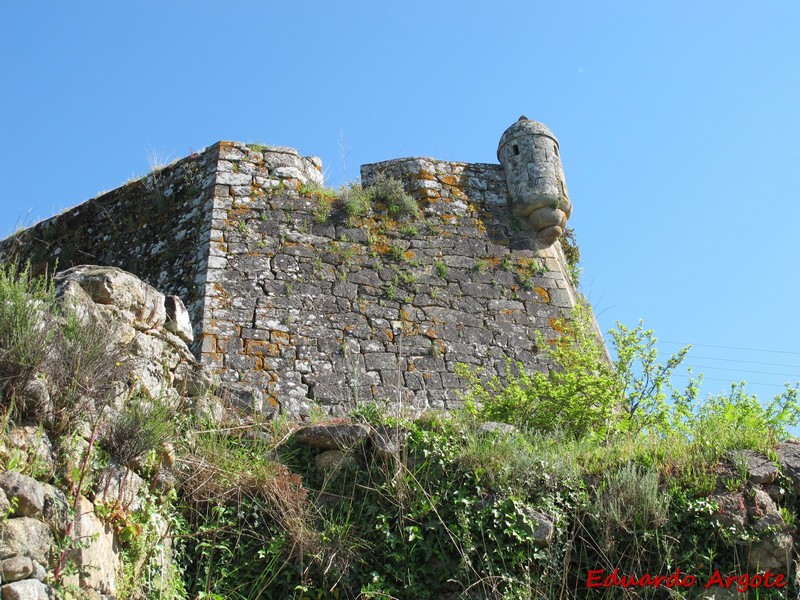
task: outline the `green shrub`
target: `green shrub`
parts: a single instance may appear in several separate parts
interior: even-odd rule
[[[93,422],[115,395],[115,383],[120,375],[126,371],[125,364],[129,359],[126,348],[112,343],[106,327],[100,321],[83,319],[73,306],[63,307],[54,343],[55,357],[48,365],[47,371],[52,383],[51,399],[54,407],[53,419],[50,428],[55,435],[70,429],[79,420]]]
[[[482,418],[504,422],[543,432],[563,430],[578,438],[590,434],[604,437],[611,425],[612,411],[620,405],[622,399],[617,376],[606,359],[603,345],[594,329],[590,309],[582,303],[574,309],[570,319],[559,321],[555,326],[562,331],[560,337],[549,342],[540,339],[546,356],[555,366],[547,373],[525,373],[522,364],[508,364],[505,381],[495,375],[483,381],[478,373],[461,367],[457,374],[466,378],[470,385],[466,398],[470,404],[480,407],[478,412]],[[515,366],[519,374],[514,373]]]
[[[609,533],[615,531],[623,531],[630,535],[641,534],[645,531],[663,526],[668,520],[669,497],[659,490],[659,476],[656,470],[643,468],[631,463],[627,463],[606,473],[601,484],[596,488],[593,502],[590,511]]]
[[[800,406],[797,401],[798,386],[786,386],[785,391],[777,395],[769,405],[764,406],[756,396],[747,393],[745,382],[731,384],[730,393],[711,396],[696,409],[695,413],[686,419],[691,436],[696,446],[709,453],[709,461],[716,461],[729,450],[750,449],[766,454],[779,442],[788,438],[788,427],[796,427],[800,419]]]
[[[340,197],[345,213],[349,216],[353,217],[366,215],[372,205],[373,195],[371,189],[365,189],[359,184],[353,184],[343,188],[340,193]]]
[[[374,201],[385,206],[390,215],[397,216],[409,216],[415,218],[419,216],[419,207],[416,200],[409,194],[405,190],[401,181],[381,174],[377,178],[375,183],[370,189]]]
[[[28,266],[21,269],[15,264],[0,265],[0,395],[5,403],[13,396],[16,389],[23,387],[44,364],[55,335],[53,324],[48,322],[49,314],[54,304],[54,293],[51,282],[45,278],[32,278]]]
[[[168,406],[161,399],[147,400],[138,393],[127,400],[120,413],[111,423],[102,437],[103,446],[123,465],[130,465],[134,460],[145,456],[165,443],[171,441],[174,434],[173,415]]]
[[[664,432],[669,431],[674,425],[675,418],[688,414],[696,396],[699,381],[692,378],[690,373],[689,383],[682,394],[673,387],[671,381],[674,371],[684,360],[691,347],[686,346],[668,358],[665,364],[658,363],[657,341],[652,330],[645,330],[641,321],[637,327],[630,329],[618,322],[616,329],[609,332],[612,337],[612,346],[617,358],[614,364],[619,381],[627,429],[635,432],[646,429]],[[666,392],[670,393],[670,402]]]
[[[392,259],[396,262],[401,262],[405,260],[405,249],[398,245],[392,244],[389,249],[389,253]]]

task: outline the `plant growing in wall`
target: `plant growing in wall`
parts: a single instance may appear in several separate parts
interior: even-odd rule
[[[375,202],[386,207],[388,213],[392,216],[402,216],[414,218],[419,217],[419,207],[417,201],[409,194],[405,190],[401,181],[381,174],[377,178],[375,184],[370,188]]]

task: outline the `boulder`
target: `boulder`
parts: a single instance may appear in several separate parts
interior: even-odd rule
[[[750,493],[750,502],[748,505],[748,512],[749,516],[757,518],[772,514],[778,514],[777,506],[767,492],[759,488],[753,488]]]
[[[45,381],[38,378],[34,378],[27,382],[17,395],[18,400],[22,415],[38,423],[46,423],[51,420],[54,408]]]
[[[773,482],[778,475],[779,471],[777,466],[764,456],[750,450],[743,450],[736,454],[746,461],[749,481],[757,485],[767,485]]]
[[[23,453],[26,458],[25,462],[34,466],[37,473],[47,479],[55,470],[55,456],[51,441],[41,427],[30,425],[10,425],[5,436],[4,440],[8,445],[0,451],[6,453],[15,449]],[[4,446],[0,441],[0,447]]]
[[[9,471],[0,473],[0,486],[4,491],[9,501],[13,504],[16,497],[16,505],[13,511],[13,516],[26,517],[38,517],[42,513],[44,506],[44,491],[42,485],[34,479],[16,472]]]
[[[187,343],[193,342],[193,330],[189,314],[180,298],[173,295],[165,298],[166,321],[164,327],[169,331],[174,333]]]
[[[749,567],[752,572],[762,572],[768,569],[775,572],[789,573],[792,564],[793,550],[793,539],[791,535],[783,531],[778,531],[769,538],[760,540],[751,545],[748,559]]]
[[[733,526],[737,528],[743,528],[747,520],[748,514],[747,506],[744,500],[744,495],[740,492],[728,492],[713,495],[709,498],[717,504],[718,510],[711,514],[711,518],[719,521],[724,527]]]
[[[88,294],[95,303],[103,305],[112,305],[132,315],[134,325],[146,329],[162,327],[166,320],[165,296],[133,275],[116,267],[88,265],[79,265],[56,274],[54,280],[59,290],[69,282],[74,281]]]
[[[12,582],[26,579],[33,574],[33,562],[28,556],[17,555],[0,561],[0,572],[2,572],[2,582]]]
[[[252,384],[241,382],[223,382],[217,391],[217,395],[229,406],[235,409],[251,414],[270,416],[275,412],[275,409],[270,403],[265,401],[264,395],[261,389],[257,386]]]
[[[42,582],[46,581],[47,575],[47,570],[41,564],[36,561],[32,561],[32,571],[31,578],[36,579]]]
[[[354,470],[358,468],[357,462],[352,456],[337,449],[327,450],[316,456],[314,460],[316,467],[320,470],[337,472],[343,470]]]
[[[24,555],[44,565],[49,564],[49,553],[54,541],[53,536],[48,525],[36,519],[28,517],[9,518],[0,527],[0,560],[19,555]]]
[[[366,425],[358,423],[340,423],[336,424],[325,424],[306,426],[302,427],[295,432],[295,439],[312,447],[328,450],[334,449],[345,450],[351,449],[368,438],[370,434],[370,428]]]
[[[533,536],[535,545],[539,547],[546,547],[551,543],[555,528],[553,520],[551,517],[543,513],[530,509],[527,512],[529,517],[537,523]]]
[[[79,501],[77,514],[75,520],[74,536],[86,547],[79,547],[72,550],[69,557],[80,570],[79,580],[81,588],[115,596],[117,577],[121,567],[118,548],[114,541],[113,530],[96,516],[93,505],[85,498],[81,497]]]
[[[48,592],[51,588],[36,579],[26,579],[26,580],[9,583],[0,587],[0,593],[2,593],[2,600],[48,600],[49,596]]]
[[[134,384],[134,388],[138,388],[146,397],[152,399],[159,398],[166,389],[171,386],[165,375],[165,368],[174,368],[178,361],[177,353],[161,340],[155,337],[138,331],[131,346],[131,359],[125,363],[130,370],[130,378]]]
[[[180,394],[192,398],[203,396],[210,392],[213,388],[215,384],[215,379],[212,373],[200,364],[186,361],[182,361],[177,366],[173,374],[173,388]]]
[[[113,463],[101,471],[95,486],[95,502],[112,505],[117,505],[125,509],[136,510],[140,507],[140,501],[139,493],[145,481],[129,468]]]
[[[397,427],[381,425],[374,428],[370,433],[370,440],[372,443],[375,454],[384,460],[388,460],[392,458],[398,458],[404,447],[408,436],[408,431]]]
[[[779,444],[777,450],[778,457],[784,474],[790,477],[796,490],[800,490],[800,443],[793,441],[787,441]]]

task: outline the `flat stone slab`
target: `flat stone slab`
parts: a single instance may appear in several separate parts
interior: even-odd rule
[[[364,424],[356,423],[339,423],[337,424],[322,424],[302,427],[295,432],[295,439],[316,448],[345,450],[353,447],[367,439],[370,434],[370,428]]]

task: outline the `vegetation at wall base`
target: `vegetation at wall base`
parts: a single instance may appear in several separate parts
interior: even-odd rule
[[[323,421],[323,425],[358,424],[371,434],[338,450],[314,449],[294,434],[298,424],[280,417],[269,420],[231,410],[225,422],[168,408],[161,400],[132,395],[119,404],[113,396],[115,378],[125,359],[76,314],[56,306],[51,284],[29,278],[26,269],[0,269],[0,375],[4,430],[23,417],[34,419],[62,448],[77,440],[82,459],[72,481],[59,481],[41,470],[33,458],[1,447],[0,466],[51,481],[74,500],[89,489],[99,471],[115,461],[131,464],[148,483],[138,508],[96,503],[97,511],[121,540],[124,568],[117,598],[295,599],[646,598],[672,597],[663,589],[586,588],[589,572],[598,569],[630,575],[668,575],[678,569],[702,582],[684,594],[690,598],[715,571],[735,576],[756,572],[749,562],[753,548],[783,531],[794,532],[799,494],[787,473],[776,479],[782,527],[730,524],[718,503],[724,494],[737,494],[749,503],[762,491],[749,481],[745,451],[754,451],[774,461],[776,446],[800,417],[796,387],[789,387],[767,406],[735,383],[728,394],[698,400],[696,382],[675,390],[670,379],[688,351],[684,349],[659,363],[652,331],[619,326],[612,335],[617,360],[610,364],[593,328],[587,307],[577,307],[571,319],[557,324],[562,337],[537,343],[559,367],[547,373],[526,373],[510,362],[504,380],[464,368],[460,373],[470,384],[465,410],[426,414],[414,421],[389,416],[379,405],[358,405],[349,420]],[[17,406],[18,393],[41,371],[58,384],[53,414],[37,415],[36,406]],[[162,453],[173,452],[175,485],[157,487]],[[784,598],[799,591],[790,572],[791,584],[782,590],[756,590],[758,598]],[[16,341],[41,331],[42,318],[49,318],[50,334],[34,337],[47,351]],[[395,452],[380,451],[376,431],[403,441]],[[113,426],[101,429],[97,406],[116,414]],[[65,535],[59,567],[68,572],[70,539]],[[88,445],[78,433],[88,414],[92,428]],[[169,538],[172,561],[162,561]]]

